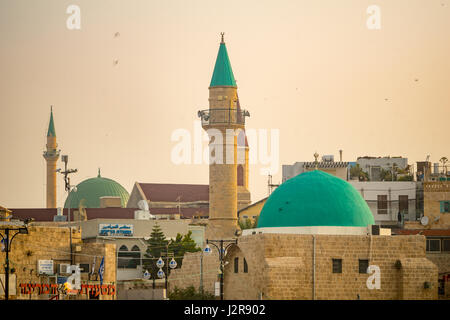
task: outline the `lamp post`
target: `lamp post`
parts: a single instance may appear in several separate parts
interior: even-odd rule
[[[211,252],[211,250],[208,245],[211,244],[218,250],[220,263],[220,300],[224,300],[224,292],[223,288],[224,276],[224,258],[226,254],[228,248],[234,244],[237,244],[237,239],[229,240],[208,240],[207,238],[206,242],[207,246],[205,249],[206,254]],[[229,243],[227,244],[224,248],[224,243]]]
[[[12,242],[14,238],[17,234],[28,234],[28,230],[27,227],[21,227],[17,228],[5,228],[5,236],[3,236],[0,232],[0,235],[2,238],[4,245],[4,250],[6,253],[5,266],[4,264],[5,270],[5,300],[9,300],[9,270],[10,272],[9,263],[9,253],[11,249]],[[18,231],[13,235],[12,235],[11,239],[9,238],[10,234],[8,233],[11,231]]]
[[[166,296],[167,298],[168,283],[169,267],[171,268],[169,269],[174,269],[177,267],[177,263],[174,258],[173,256],[170,262],[168,261],[169,257],[169,253],[168,250],[169,244],[166,244],[166,246],[165,263],[162,258],[161,256],[156,262],[156,266],[160,268],[160,269],[156,275],[160,278],[164,277],[165,279],[165,284]],[[166,268],[166,273],[163,272],[165,271],[161,271],[165,264]]]
[[[70,206],[71,208],[70,194],[71,190],[77,191],[75,187],[70,185],[70,179],[68,176],[69,174],[77,172],[77,169],[68,169],[67,167],[68,159],[68,155],[62,155],[61,159],[65,164],[65,171],[61,171],[61,169],[57,169],[57,171],[64,175],[65,187],[65,189],[68,193],[68,221],[70,237],[70,257],[71,265],[73,265],[72,241],[72,231],[70,219]]]

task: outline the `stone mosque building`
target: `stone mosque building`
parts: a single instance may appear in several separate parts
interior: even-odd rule
[[[391,236],[390,229],[381,229],[374,225],[374,218],[365,201],[353,186],[344,180],[319,170],[303,173],[286,181],[271,194],[261,212],[257,228],[244,231],[237,244],[228,252],[225,270],[225,299],[312,299],[327,300],[344,299],[348,300],[359,299],[437,299],[437,290],[438,268],[425,255],[425,237],[421,235],[409,236]],[[368,272],[369,265],[379,271],[379,286],[375,286],[376,281],[371,281],[372,272]]]
[[[224,39],[223,33],[209,89],[209,108],[198,112],[204,130],[208,132],[211,158],[209,169],[209,185],[173,185],[136,183],[130,195],[118,182],[102,177],[99,169],[98,176],[77,184],[77,192],[71,192],[65,203],[65,208],[120,208],[119,216],[133,209],[140,200],[147,200],[151,212],[184,212],[188,216],[200,215],[208,217],[204,240],[236,240],[237,244],[230,246],[225,256],[223,292],[226,299],[437,299],[438,267],[426,257],[426,241],[424,235],[391,235],[390,230],[374,226],[374,218],[366,203],[357,190],[344,180],[317,169],[302,173],[282,183],[262,204],[257,228],[241,231],[238,226],[238,211],[251,203],[249,187],[249,148],[245,134],[245,119],[250,113],[240,107],[237,87]],[[191,286],[213,293],[219,278],[220,268],[218,251],[186,253],[181,268],[174,269],[169,276],[169,290]],[[57,147],[52,110],[44,155],[47,165],[47,209],[56,208],[56,165],[60,152]],[[223,136],[222,140],[218,138],[218,131]]]
[[[392,236],[390,230],[375,226],[374,218],[367,204],[356,189],[346,181],[317,169],[302,173],[284,182],[272,193],[262,207],[257,228],[244,230],[240,237],[237,231],[237,165],[210,163],[210,212],[206,239],[237,239],[237,244],[230,246],[226,254],[224,268],[224,299],[299,299],[303,300],[356,299],[437,299],[438,267],[426,257],[426,238],[422,235]],[[204,129],[216,128],[220,131],[243,128],[246,111],[238,110],[237,88],[222,35],[219,51],[209,91],[210,110],[199,111]],[[174,270],[169,278],[169,291],[176,287],[201,286],[205,291],[214,292],[218,279],[219,259],[215,249],[210,254],[198,253],[186,253],[181,269]],[[220,146],[225,154],[236,149],[236,142],[228,142]],[[211,138],[210,146],[217,142]]]

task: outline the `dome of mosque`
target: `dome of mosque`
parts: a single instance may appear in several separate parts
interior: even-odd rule
[[[87,208],[100,208],[100,198],[105,196],[116,197],[120,197],[121,201],[122,207],[126,207],[129,198],[129,194],[123,186],[111,179],[101,177],[99,169],[98,177],[96,177],[85,180],[76,186],[76,190],[71,191],[65,202],[64,207],[68,208],[70,202],[70,208],[77,208],[81,205]]]
[[[292,227],[315,226],[337,226],[364,227],[374,224],[374,220],[373,215],[366,202],[359,193],[351,184],[344,180],[319,170],[316,170],[302,173],[286,181],[282,184],[270,195],[261,211],[258,221],[258,228],[269,227]]]

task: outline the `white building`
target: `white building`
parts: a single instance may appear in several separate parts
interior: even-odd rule
[[[292,165],[282,165],[282,182],[294,177],[304,172],[315,170],[316,166],[320,170],[328,173],[340,178],[344,180],[348,180],[348,173],[349,163],[340,161],[334,162],[334,155],[323,155],[321,161],[315,162],[297,162]]]
[[[117,265],[117,281],[125,280],[142,279],[144,271],[143,264],[147,248],[147,244],[145,240],[149,238],[153,228],[156,223],[161,227],[162,231],[168,239],[174,239],[179,232],[182,236],[191,231],[193,239],[199,247],[203,247],[204,235],[204,226],[194,225],[190,225],[191,219],[161,220],[113,219],[95,219],[73,223],[81,227],[83,241],[87,242],[116,243]]]
[[[381,181],[381,169],[389,171],[393,170],[394,166],[401,169],[406,169],[408,165],[408,159],[400,157],[370,157],[366,156],[364,157],[358,157],[357,163],[364,172],[367,172],[371,181]]]
[[[365,182],[352,180],[348,182],[358,190],[366,201],[374,216],[375,221],[377,225],[388,226],[397,226],[399,221],[397,213],[401,212],[403,217],[401,221],[414,221],[420,219],[420,211],[416,211],[416,205],[417,183],[413,181],[404,181],[406,182],[396,181],[392,182],[370,181]]]

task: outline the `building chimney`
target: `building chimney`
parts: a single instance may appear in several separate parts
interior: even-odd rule
[[[340,162],[342,162],[342,150],[339,150],[340,158]]]

